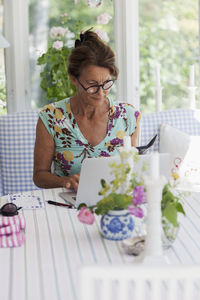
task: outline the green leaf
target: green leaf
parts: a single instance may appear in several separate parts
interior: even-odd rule
[[[176,203],[176,208],[178,212],[183,213],[181,214],[185,215],[185,212],[183,207],[181,203],[179,202]]]
[[[130,196],[125,195],[121,194],[111,193],[109,195],[105,197],[96,204],[96,208],[95,212],[96,214],[100,214],[102,215],[106,213],[110,210],[127,209],[130,204],[131,206],[132,201],[132,197]]]
[[[101,185],[104,189],[106,186],[106,181],[103,179],[101,179]]]
[[[83,207],[87,207],[88,206],[84,203],[82,203],[78,206],[77,210],[80,210],[82,206]]]
[[[169,203],[162,212],[162,215],[166,217],[167,218],[169,222],[173,224],[173,226],[177,227],[178,226],[177,217],[177,210],[175,206],[173,204]]]
[[[64,47],[59,51],[50,46],[45,54],[38,58],[38,65],[44,65],[44,67],[40,74],[41,80],[40,86],[46,93],[46,98],[52,102],[61,100],[65,98],[73,96],[75,94],[76,90],[71,81],[67,71],[68,61],[68,57],[71,51],[71,50],[66,47]]]

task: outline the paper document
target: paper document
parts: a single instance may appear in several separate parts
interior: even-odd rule
[[[33,195],[29,192],[23,192],[25,193],[21,193],[11,194],[9,195],[8,202],[14,203],[17,207],[21,207],[24,209],[37,209],[44,208],[44,202],[41,196],[37,195]]]

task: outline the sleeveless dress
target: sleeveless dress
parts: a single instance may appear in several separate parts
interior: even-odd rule
[[[39,115],[49,133],[51,134],[55,142],[55,151],[53,160],[54,162],[54,173],[60,176],[69,176],[80,172],[83,160],[87,157],[97,157],[118,155],[117,147],[122,146],[124,136],[133,134],[139,122],[140,116],[140,112],[135,109],[132,105],[125,103],[114,104],[112,100],[109,99],[110,106],[107,133],[105,137],[98,145],[94,146],[91,145],[82,134],[74,117],[70,105],[70,98],[67,98],[60,101],[44,106]]]

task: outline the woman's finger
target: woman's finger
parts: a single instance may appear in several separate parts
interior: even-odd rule
[[[70,188],[74,188],[76,191],[78,188],[79,181],[80,177],[80,174],[78,173],[79,174],[75,174],[73,175],[68,177],[67,180],[68,180],[65,186],[69,189]]]
[[[74,175],[71,179],[71,183],[72,187],[76,190],[78,189],[79,179],[75,176]]]
[[[69,188],[71,187],[71,183],[69,182],[66,183],[66,188],[70,189]]]

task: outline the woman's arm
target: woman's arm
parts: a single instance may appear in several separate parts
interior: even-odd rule
[[[131,136],[131,144],[133,147],[137,147],[138,146],[139,134],[139,126],[137,126],[136,130],[134,132]]]
[[[33,180],[36,185],[41,188],[54,188],[59,187],[72,188],[77,189],[79,180],[80,174],[75,174],[71,176],[67,177],[60,177],[56,175],[51,173],[51,167],[53,159],[55,148],[54,140],[52,136],[48,132],[45,126],[39,117],[36,129],[36,137],[34,153],[34,163]]]

